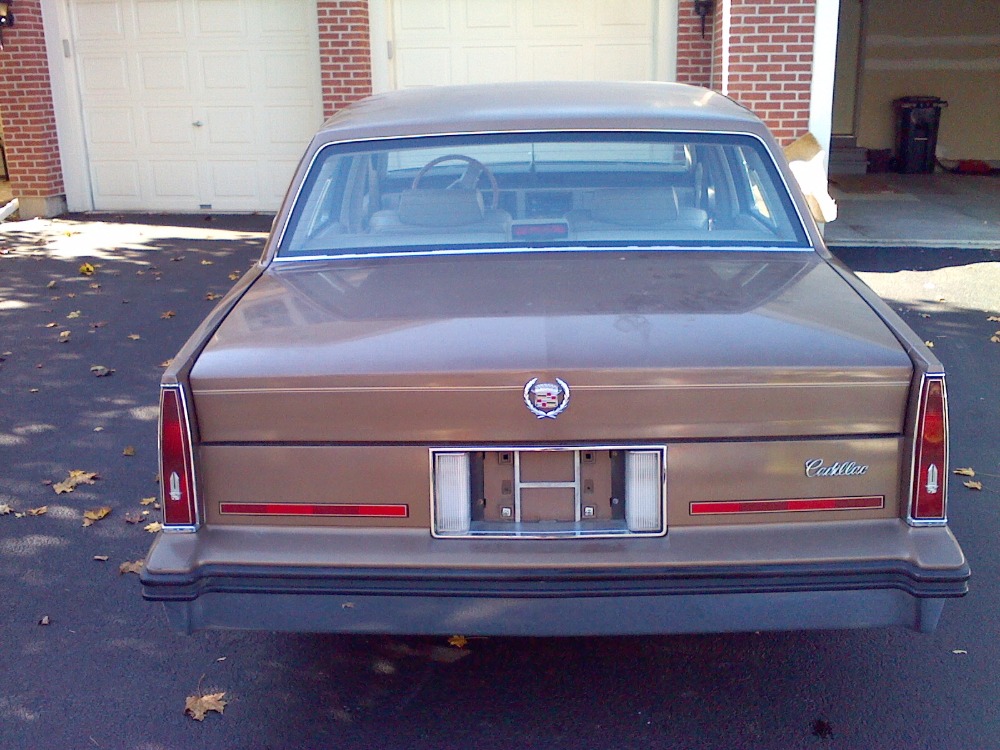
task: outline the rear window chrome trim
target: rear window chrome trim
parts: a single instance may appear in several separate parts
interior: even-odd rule
[[[666,537],[669,529],[667,488],[668,472],[667,468],[668,446],[664,444],[564,444],[560,445],[487,445],[433,446],[428,449],[429,493],[430,509],[430,532],[433,539],[450,540],[520,540],[532,542],[539,540],[561,540],[626,539],[646,539]],[[471,531],[464,534],[438,534],[436,528],[436,513],[435,456],[439,454],[485,452],[509,452],[583,451],[655,451],[659,453],[661,470],[660,493],[661,528],[654,532],[596,531],[592,533],[524,532],[500,533]]]
[[[491,248],[485,247],[433,248],[376,252],[354,252],[324,255],[294,256],[279,256],[274,258],[273,264],[286,264],[302,262],[358,260],[429,257],[542,254],[547,253],[574,253],[593,252],[598,253],[631,252],[707,252],[731,254],[740,253],[816,253],[815,247],[807,246],[740,246],[730,247],[714,245],[700,246],[689,245],[609,246],[596,246]]]
[[[428,133],[339,140],[327,142],[318,147],[304,170],[296,173],[297,184],[294,195],[284,205],[278,215],[282,218],[280,229],[270,246],[269,256],[263,263],[317,258],[324,259],[343,258],[355,255],[362,257],[373,257],[368,253],[356,253],[337,255],[305,256],[282,256],[281,251],[292,217],[294,207],[298,204],[303,189],[319,157],[327,149],[352,144],[371,144],[384,142],[442,138],[516,135],[520,136],[533,135],[573,134],[599,135],[627,134],[655,136],[678,135],[748,137],[759,143],[777,174],[788,196],[800,230],[808,244],[788,249],[815,252],[818,248],[812,243],[807,221],[794,197],[794,191],[785,173],[775,158],[773,151],[759,134],[747,131],[653,129],[645,128],[573,128],[563,129],[488,130],[465,132],[432,132]]]

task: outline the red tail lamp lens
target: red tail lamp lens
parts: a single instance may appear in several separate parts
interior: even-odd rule
[[[160,430],[160,475],[162,506],[165,526],[194,526],[196,522],[193,469],[189,423],[182,394],[178,387],[164,387],[161,391]]]
[[[946,513],[948,432],[945,387],[943,376],[925,377],[917,428],[912,488],[911,515],[914,520],[944,520]]]

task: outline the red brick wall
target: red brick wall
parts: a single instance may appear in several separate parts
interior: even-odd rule
[[[0,115],[3,119],[4,140],[12,191],[16,197],[33,198],[47,198],[61,195],[64,191],[57,138],[55,117],[39,0],[19,0],[12,8],[16,25],[3,30],[4,49],[0,53]]]
[[[718,32],[713,57],[713,86],[751,109],[766,122],[780,142],[787,144],[808,131],[811,87],[815,14],[815,0],[716,0],[716,28]],[[724,2],[730,5],[729,61],[728,80],[723,80],[721,22],[719,18]]]
[[[712,50],[715,19],[714,15],[706,16],[705,39],[701,33],[701,18],[694,13],[692,0],[680,0],[677,33],[677,65],[676,80],[681,83],[707,87],[711,86],[712,62]]]
[[[368,6],[367,0],[318,0],[319,44],[322,88],[325,116],[329,116],[342,107],[372,93],[372,80]]]

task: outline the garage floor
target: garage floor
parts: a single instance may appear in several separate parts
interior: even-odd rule
[[[826,226],[825,235],[828,244],[844,246],[878,246],[1000,248],[1000,176],[977,176],[938,173],[917,175],[879,174],[831,177],[831,193],[838,204],[838,219]]]

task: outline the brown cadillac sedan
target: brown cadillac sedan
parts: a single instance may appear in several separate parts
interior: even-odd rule
[[[966,594],[969,567],[945,520],[948,465],[947,399],[942,365],[903,322],[827,251],[777,144],[757,117],[710,91],[669,84],[558,83],[415,90],[370,97],[333,117],[310,143],[259,264],[234,287],[175,358],[162,383],[160,438],[164,525],[141,574],[145,598],[164,603],[172,627],[415,634],[591,635],[888,626],[934,629],[946,599]]]

